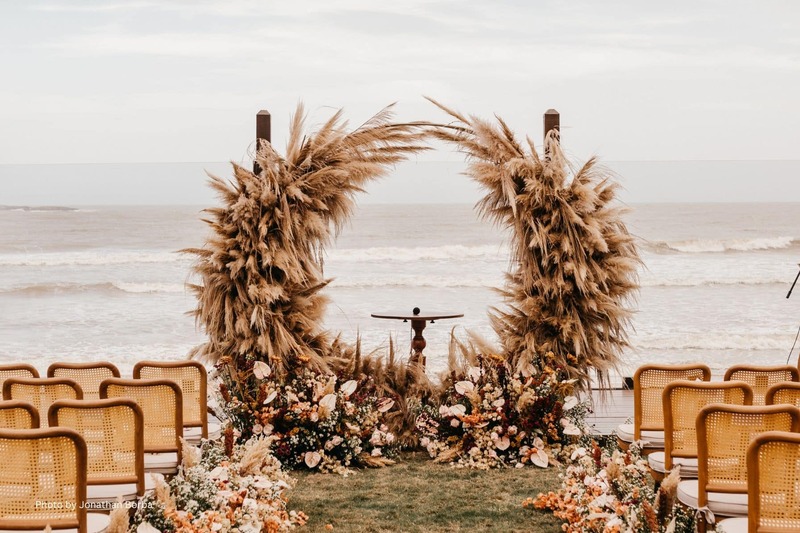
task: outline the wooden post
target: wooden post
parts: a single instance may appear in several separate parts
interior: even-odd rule
[[[263,142],[271,142],[271,114],[266,110],[260,110],[256,116],[256,154]],[[254,159],[253,168],[254,174],[259,174],[261,170],[259,166]]]
[[[556,140],[560,142],[560,114],[554,109],[548,109],[544,114],[543,120],[544,124],[544,135],[545,155],[547,155],[546,141],[548,133],[552,130],[556,130]]]

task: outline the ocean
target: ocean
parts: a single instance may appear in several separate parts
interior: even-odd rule
[[[181,358],[204,338],[189,314],[196,303],[184,284],[192,279],[192,258],[178,252],[184,248],[202,246],[207,233],[201,206],[132,207],[97,206],[44,208],[0,207],[0,363],[29,362],[43,372],[52,361],[111,360],[127,373],[137,360]],[[786,298],[800,261],[800,204],[631,204],[625,222],[636,237],[643,261],[630,334],[632,348],[624,353],[622,373],[628,375],[641,363],[704,361],[719,375],[732,363],[785,364],[800,326],[800,287],[792,298]],[[450,332],[465,340],[468,330],[496,343],[486,311],[504,304],[493,288],[501,286],[508,263],[507,243],[502,231],[479,219],[471,205],[361,205],[326,254],[325,272],[332,280],[325,293],[331,298],[324,327],[352,342],[360,336],[364,352],[386,349],[391,335],[399,355],[409,354],[411,333],[408,322],[370,318],[370,313],[407,313],[417,306],[424,312],[463,313],[463,318],[436,321],[425,329],[429,373],[445,369]],[[797,364],[797,346],[789,361]]]

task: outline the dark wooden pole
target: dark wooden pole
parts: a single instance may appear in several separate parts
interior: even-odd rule
[[[557,134],[556,139],[560,141],[560,114],[554,109],[548,109],[544,114],[543,120],[544,124],[544,139],[546,140],[548,133],[552,130],[556,130]],[[548,152],[545,150],[545,154]]]
[[[256,116],[256,154],[263,142],[271,142],[271,114],[266,110],[260,110]],[[255,174],[259,174],[261,170],[258,164],[254,160],[253,167],[253,171]]]

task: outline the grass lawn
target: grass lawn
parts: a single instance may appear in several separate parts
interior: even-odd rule
[[[310,517],[306,531],[327,531],[325,526],[330,523],[335,531],[358,532],[449,532],[455,531],[530,532],[561,532],[560,523],[551,514],[523,508],[521,502],[526,498],[560,487],[557,468],[541,469],[534,467],[485,471],[453,468],[449,465],[434,464],[423,452],[411,452],[402,455],[396,465],[387,468],[362,470],[346,478],[334,474],[296,473],[297,484],[289,495],[289,508],[305,512]]]

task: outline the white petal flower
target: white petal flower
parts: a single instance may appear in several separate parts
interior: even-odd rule
[[[460,417],[458,418],[463,417],[466,413],[466,409],[465,405],[457,404],[450,407],[450,412],[451,412],[453,416]]]
[[[273,391],[267,396],[268,397],[264,400],[263,405],[267,405],[273,401],[277,396],[277,391]]]
[[[587,449],[584,447],[580,447],[576,449],[575,449],[571,455],[571,460],[576,460],[577,458],[585,456],[587,453]]]
[[[388,411],[395,405],[395,401],[390,398],[383,398],[378,401],[377,407],[379,412],[384,413]]]
[[[357,381],[353,380],[349,380],[342,385],[341,390],[346,397],[348,397],[354,393],[357,387]]]
[[[160,533],[159,530],[154,527],[148,522],[143,522],[137,527],[136,532],[139,533]]]
[[[256,378],[260,380],[265,379],[271,375],[271,368],[265,363],[261,361],[257,361],[253,367],[253,373]]]
[[[544,468],[548,467],[549,461],[547,454],[542,449],[538,449],[536,453],[531,456],[531,462],[535,465]]]
[[[474,390],[474,384],[470,381],[460,381],[455,383],[455,388],[456,392],[462,395],[468,394]]]
[[[581,430],[576,426],[572,425],[573,426],[566,427],[563,431],[565,435],[578,436],[582,434]]]
[[[495,440],[495,444],[496,448],[502,451],[508,449],[510,445],[510,441],[508,437],[507,436],[503,436],[503,437],[496,441]]]
[[[315,468],[320,462],[322,458],[318,452],[314,451],[310,451],[305,453],[304,460],[305,464],[310,468]]]
[[[337,398],[336,394],[331,393],[326,395],[320,400],[319,405],[319,417],[325,418],[334,410],[336,406]]]
[[[566,411],[570,410],[573,408],[578,405],[578,401],[577,397],[573,396],[568,396],[564,398],[563,410]]]
[[[470,366],[467,371],[467,375],[473,382],[478,381],[481,375],[481,371],[480,367],[474,366]]]
[[[503,398],[501,398],[497,400],[496,399],[493,403],[492,401],[492,406],[499,408],[503,406],[505,403],[505,399]]]

